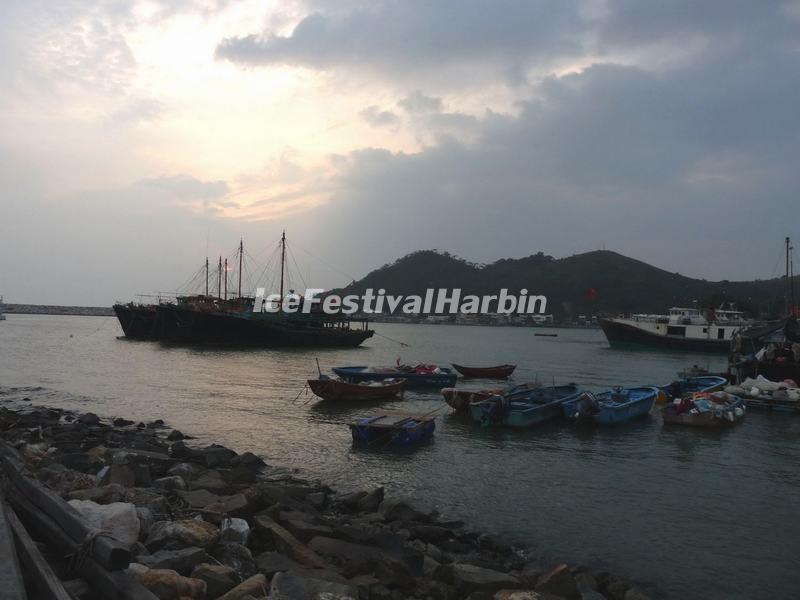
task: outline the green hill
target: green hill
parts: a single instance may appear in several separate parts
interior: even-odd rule
[[[762,318],[779,316],[784,308],[785,278],[750,281],[707,281],[669,272],[611,251],[595,251],[559,259],[540,253],[519,259],[503,259],[487,265],[477,265],[446,253],[427,250],[414,252],[370,273],[362,279],[336,292],[342,294],[361,294],[366,288],[385,289],[387,294],[423,295],[427,288],[462,288],[462,294],[494,294],[504,287],[514,294],[524,287],[531,294],[542,294],[548,298],[548,311],[559,317],[587,314],[630,312],[662,313],[674,305],[691,306],[695,300],[700,308],[718,307],[724,302],[735,302],[743,310]]]

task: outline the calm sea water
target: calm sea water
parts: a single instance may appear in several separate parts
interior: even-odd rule
[[[752,413],[736,430],[719,432],[664,428],[658,416],[614,429],[585,430],[558,423],[526,431],[486,429],[446,411],[438,419],[435,440],[412,453],[353,450],[345,423],[370,412],[375,406],[328,406],[301,392],[306,378],[316,373],[315,357],[324,368],[348,364],[393,364],[396,360],[472,364],[518,363],[517,382],[538,377],[558,383],[574,381],[594,390],[618,384],[668,383],[679,370],[697,362],[712,369],[724,370],[724,357],[611,350],[599,330],[553,330],[559,337],[535,337],[533,329],[376,324],[377,335],[360,349],[300,351],[191,349],[118,339],[122,332],[113,318],[9,315],[0,325],[0,401],[13,402],[27,396],[39,403],[139,419],[162,418],[185,433],[264,455],[271,464],[295,467],[344,489],[385,485],[391,495],[407,495],[452,517],[464,519],[482,529],[527,542],[543,561],[584,562],[641,581],[654,596],[681,599],[795,599],[800,593],[800,417]],[[431,411],[444,405],[437,393],[411,393],[386,407]]]

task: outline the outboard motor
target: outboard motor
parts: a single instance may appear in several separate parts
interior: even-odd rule
[[[577,404],[577,418],[580,420],[590,419],[600,412],[599,403],[594,395],[588,392],[584,392],[578,399]]]
[[[501,421],[507,411],[508,405],[508,401],[506,397],[501,395],[496,395],[484,401],[483,406],[483,423],[487,425]]]

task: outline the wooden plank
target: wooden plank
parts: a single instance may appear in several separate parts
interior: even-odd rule
[[[33,504],[50,516],[74,542],[79,544],[98,532],[71,506],[54,492],[40,482],[26,475],[18,455],[11,447],[0,441],[0,453],[4,471],[8,477],[10,484]],[[105,568],[111,570],[124,569],[129,565],[131,557],[130,549],[116,539],[106,536],[97,536],[91,546],[93,557]]]
[[[129,574],[123,570],[107,571],[91,556],[87,556],[78,565],[77,572],[103,597],[109,600],[159,600],[156,596],[140,584]],[[60,527],[57,523],[13,488],[10,488],[7,495],[9,503],[14,507],[16,513],[24,524],[58,549],[68,555],[75,553],[79,547]]]
[[[6,515],[14,535],[18,550],[20,560],[25,565],[27,570],[31,575],[29,581],[37,593],[36,598],[44,600],[72,600],[63,585],[50,566],[41,554],[38,548],[12,509],[7,507]]]
[[[1,489],[0,492],[0,600],[26,600],[27,598],[16,551],[13,534],[6,515],[6,509]]]

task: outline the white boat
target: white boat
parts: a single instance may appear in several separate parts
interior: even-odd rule
[[[6,318],[4,314],[3,313],[3,298],[4,297],[0,296],[0,321],[6,320]]]
[[[603,317],[598,320],[611,346],[630,345],[642,345],[681,350],[728,353],[730,349],[732,338],[737,331],[752,324],[744,314],[733,307],[716,309],[705,314],[697,308],[672,307],[666,315],[638,314],[621,317]]]

